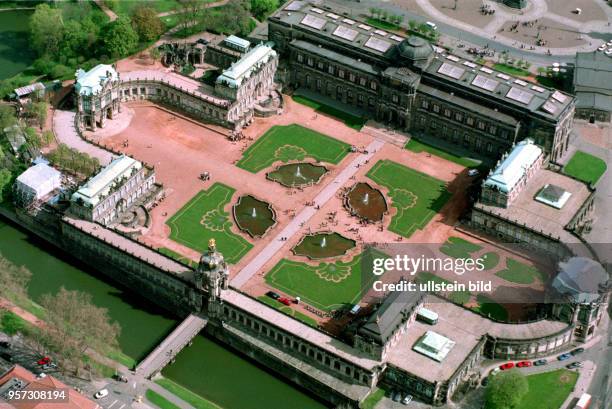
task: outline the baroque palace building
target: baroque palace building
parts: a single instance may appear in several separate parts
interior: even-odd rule
[[[417,135],[422,134],[449,142],[492,157],[498,157],[515,143],[527,137],[531,138],[556,160],[566,151],[575,111],[575,98],[559,91],[527,82],[451,54],[418,37],[404,37],[370,26],[363,22],[346,17],[324,5],[315,5],[306,1],[294,0],[269,18],[269,38],[274,44],[288,70],[284,81],[296,88],[300,87],[360,110],[363,114]]]

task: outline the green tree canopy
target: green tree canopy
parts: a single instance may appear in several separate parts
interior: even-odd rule
[[[486,409],[519,409],[524,396],[528,393],[529,387],[526,377],[516,369],[499,373],[497,375],[489,377],[489,384],[486,391]]]
[[[111,24],[107,32],[104,36],[104,42],[105,48],[108,54],[114,57],[121,57],[126,56],[135,49],[138,43],[138,35],[134,30],[128,18],[120,17]]]
[[[0,104],[0,133],[5,128],[13,125],[17,123],[17,121],[14,108],[8,105],[4,105]]]
[[[61,10],[52,8],[47,4],[41,4],[36,7],[34,14],[30,18],[30,28],[32,47],[39,55],[55,55],[59,50],[60,44],[62,40],[64,31],[62,26],[64,26],[62,17]]]
[[[276,9],[279,5],[279,0],[251,0],[251,11],[256,18],[261,21],[270,13]]]
[[[165,26],[161,19],[157,16],[157,12],[152,8],[144,6],[139,6],[134,12],[131,18],[132,25],[139,36],[141,42],[148,42],[156,40],[164,32]]]

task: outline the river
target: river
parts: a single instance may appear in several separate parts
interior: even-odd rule
[[[36,301],[45,293],[54,293],[62,286],[70,290],[78,290],[91,294],[95,305],[108,309],[111,318],[119,323],[122,329],[119,341],[122,352],[137,360],[143,358],[157,343],[177,325],[177,320],[130,291],[119,288],[103,276],[97,274],[75,260],[63,255],[51,246],[0,220],[0,254],[16,264],[25,266],[33,273],[29,288],[30,296]],[[324,409],[324,405],[248,360],[244,359],[224,346],[206,336],[197,336],[193,343],[178,355],[176,362],[163,371],[165,376],[177,382],[226,409],[284,409],[288,407],[303,409]]]
[[[35,58],[34,52],[29,47],[28,31],[29,19],[32,11],[25,10],[0,11],[0,80],[12,77],[25,69],[32,64]]]

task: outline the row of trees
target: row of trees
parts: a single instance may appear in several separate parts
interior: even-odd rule
[[[106,309],[97,307],[93,304],[91,295],[76,291],[69,291],[62,287],[56,294],[44,294],[39,303],[44,309],[42,318],[45,324],[39,328],[30,327],[22,332],[28,345],[41,354],[51,354],[63,372],[72,372],[78,374],[85,369],[94,373],[97,367],[86,367],[88,360],[86,353],[91,349],[105,356],[117,348],[120,331],[119,325],[111,320]],[[28,298],[27,289],[32,273],[23,266],[17,266],[0,255],[0,280],[3,284],[0,288],[0,297],[22,306],[34,305]],[[9,330],[20,329],[24,324],[17,325],[15,315],[4,313],[2,317],[2,327]]]
[[[99,170],[100,164],[98,159],[90,156],[86,152],[81,152],[64,144],[59,144],[57,148],[47,154],[47,159],[56,167],[64,171],[67,171],[74,174],[80,174],[89,177]]]
[[[176,14],[178,21],[179,32],[176,34],[180,37],[185,37],[198,32],[205,31],[209,31],[221,34],[230,34],[247,35],[254,27],[255,23],[251,14],[251,2],[247,0],[231,0],[226,4],[222,6],[214,8],[208,8],[201,1],[195,0],[184,0],[181,5]]]
[[[389,22],[389,23],[394,24],[398,26],[402,23],[404,19],[404,15],[396,15],[389,12],[385,9],[377,8],[370,8],[369,11],[371,17],[377,19]]]

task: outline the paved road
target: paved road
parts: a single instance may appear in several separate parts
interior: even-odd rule
[[[346,167],[318,194],[314,200],[315,206],[307,206],[258,254],[241,270],[231,282],[232,287],[239,288],[249,281],[251,277],[261,270],[264,265],[285,245],[285,241],[281,241],[282,237],[290,238],[299,232],[301,228],[317,212],[316,205],[323,207],[336,193],[358,170],[364,163],[372,157],[374,153],[380,149],[384,144],[382,141],[376,140],[366,147],[368,154],[361,154],[356,158]]]
[[[67,145],[81,152],[85,152],[91,156],[97,158],[102,166],[104,166],[111,162],[113,155],[105,150],[94,145],[82,139],[75,128],[75,112],[71,111],[66,111],[58,109],[54,111],[53,124],[53,131],[58,141]]]

